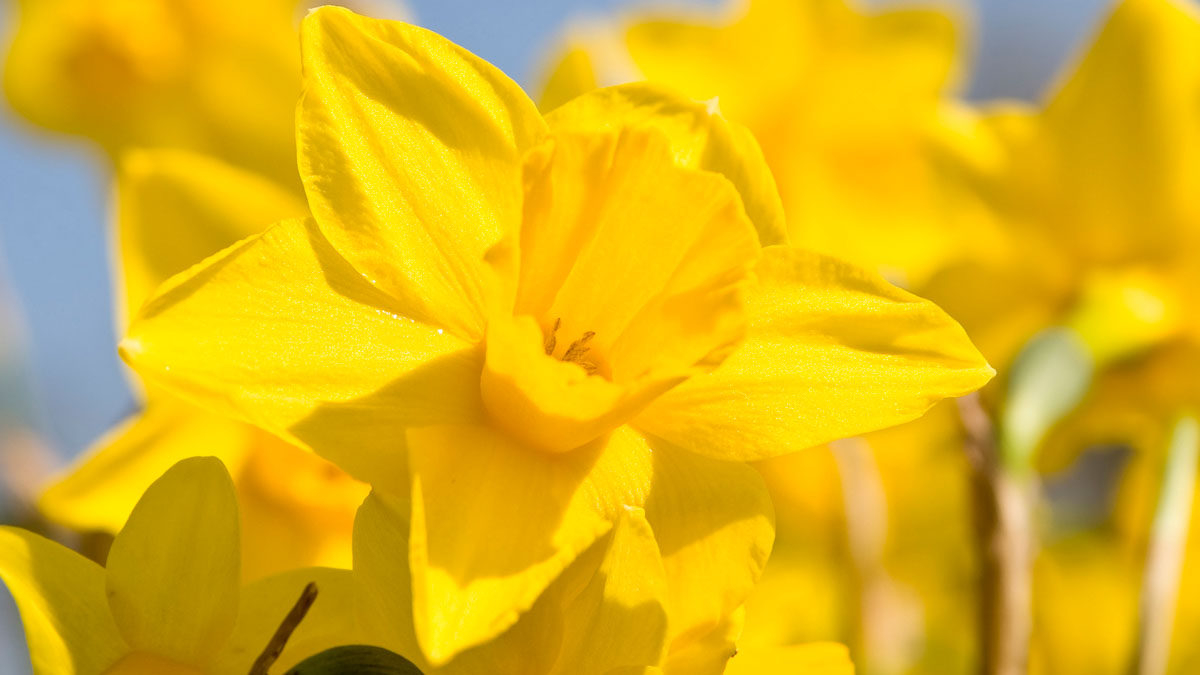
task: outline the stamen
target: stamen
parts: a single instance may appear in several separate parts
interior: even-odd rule
[[[565,362],[575,363],[585,369],[589,374],[594,372],[597,368],[596,364],[590,361],[584,360],[584,355],[591,350],[586,344],[595,336],[595,331],[586,331],[581,338],[571,343],[561,360]]]
[[[552,354],[556,346],[556,334],[561,325],[561,318],[556,318],[553,328],[545,340],[544,344],[545,354],[550,355]]]
[[[584,359],[584,355],[591,350],[586,344],[595,336],[595,331],[586,331],[581,338],[571,343],[561,358],[563,362],[575,363],[581,367],[589,374],[594,373],[598,367],[594,362]],[[544,342],[544,350],[548,356],[553,354],[557,344],[556,334],[561,326],[561,318],[556,318],[552,329]]]

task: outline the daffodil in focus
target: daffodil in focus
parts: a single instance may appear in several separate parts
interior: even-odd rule
[[[966,191],[941,169],[934,141],[960,127],[959,111],[944,99],[953,91],[958,76],[962,37],[953,17],[935,9],[905,8],[865,11],[844,0],[749,0],[727,3],[720,12],[638,13],[621,22],[585,24],[566,36],[566,53],[548,76],[541,105],[548,110],[596,86],[643,80],[669,85],[698,100],[712,100],[730,119],[748,127],[762,146],[782,197],[793,242],[877,270],[905,284],[919,284],[942,263],[969,250],[987,251],[992,234],[971,215]]]
[[[345,641],[352,616],[350,572],[316,568],[296,571],[241,588],[239,577],[238,509],[230,477],[218,460],[210,457],[183,460],[151,485],[114,542],[105,568],[37,535],[13,527],[0,527],[0,574],[21,612],[35,674],[96,673],[107,675],[245,673],[264,648],[307,583],[317,583],[319,598],[284,650],[280,663],[284,668],[313,653]]]
[[[191,405],[154,387],[147,391],[145,409],[102,438],[94,448],[45,489],[37,505],[49,519],[78,531],[118,532],[144,489],[174,463],[189,456],[218,455],[233,474],[243,518],[242,573],[248,581],[293,568],[316,565],[349,568],[351,563],[350,537],[354,513],[368,489],[323,459],[242,422]],[[127,152],[117,171],[118,204],[116,246],[119,267],[118,294],[124,301],[119,320],[142,304],[160,282],[239,239],[259,232],[275,220],[306,213],[304,202],[268,180],[210,158],[179,150],[144,150]]]
[[[289,121],[299,89],[295,31],[298,2],[289,0],[19,0],[15,35],[5,63],[4,85],[10,103],[22,116],[47,129],[91,138],[115,158],[123,150],[136,147],[169,147],[209,154],[268,177],[283,185],[295,185],[294,139]]]
[[[439,667],[514,626],[552,583],[634,509],[642,509],[663,561],[668,650],[680,650],[721,625],[742,603],[768,556],[772,534],[770,502],[758,475],[744,463],[914,418],[939,399],[981,387],[993,374],[957,325],[935,306],[852,266],[783,244],[763,246],[778,219],[752,219],[747,213],[771,213],[772,192],[754,142],[706,106],[642,86],[595,91],[543,118],[520,89],[492,66],[427,30],[323,7],[301,24],[305,92],[298,114],[299,164],[313,218],[285,221],[167,282],[141,310],[121,348],[138,372],[196,402],[240,417],[314,451],[407,505],[414,638],[428,664]]]

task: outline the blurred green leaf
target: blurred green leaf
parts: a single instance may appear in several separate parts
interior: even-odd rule
[[[1014,362],[1008,386],[1007,399],[1000,425],[1000,452],[1003,463],[1011,470],[1024,471],[1030,467],[1033,454],[1052,427],[1079,404],[1091,384],[1094,367],[1094,361],[1086,344],[1075,331],[1065,328],[1053,328],[1041,332],[1028,342]]]

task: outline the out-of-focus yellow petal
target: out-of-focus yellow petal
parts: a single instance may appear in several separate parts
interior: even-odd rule
[[[279,220],[306,216],[308,209],[301,197],[260,176],[209,157],[179,150],[133,150],[122,156],[117,172],[119,269],[124,288],[124,315],[135,312],[161,282],[241,239],[261,232]]]
[[[933,304],[887,284],[877,276],[829,258],[786,247],[768,247],[757,269],[758,284],[749,295],[750,328],[745,342],[712,374],[687,381],[656,400],[634,422],[635,427],[692,451],[730,460],[753,460],[800,450],[822,442],[891,426],[918,417],[940,399],[965,394],[985,384],[994,373],[957,324]]]
[[[1200,83],[1200,16],[1190,3],[1173,0],[1125,0],[1118,4],[1082,61],[1051,100],[1042,117],[1043,129],[1030,153],[1047,161],[1025,169],[1043,177],[1044,223],[1059,234],[1066,253],[1099,262],[1123,262],[1147,256],[1173,255],[1179,239],[1200,216],[1200,203],[1193,188],[1200,177],[1200,121],[1195,114],[1195,92]]]
[[[678,163],[684,166],[715,172],[725,176],[736,187],[751,221],[755,226],[762,245],[782,244],[787,241],[787,227],[782,204],[773,177],[756,140],[744,127],[730,122],[720,113],[717,101],[701,102],[689,99],[664,86],[644,82],[611,87],[586,93],[546,115],[547,122],[555,132],[580,132],[643,126],[659,129],[667,135]]]
[[[538,101],[538,108],[545,112],[552,111],[581,94],[596,88],[598,84],[594,65],[587,49],[581,46],[574,46],[569,48],[547,76]]]
[[[488,305],[505,299],[494,297],[495,283],[484,266],[485,253],[507,236],[516,234],[522,214],[521,157],[545,132],[545,124],[524,91],[494,67],[434,33],[406,24],[360,17],[344,9],[327,7],[309,14],[301,28],[306,90],[298,114],[300,169],[315,218],[334,247],[371,280],[413,310],[415,317],[467,337],[481,337]]]
[[[352,475],[369,482],[403,484],[403,431],[407,426],[473,419],[482,414],[478,400],[479,354],[448,332],[414,321],[406,306],[374,287],[333,250],[312,221],[287,221],[235,246],[167,283],[134,323],[122,345],[122,354],[138,372],[199,403],[254,423],[300,445],[315,448]]]
[[[654,533],[641,509],[632,508],[614,525],[604,558],[586,586],[572,601],[565,614],[564,632],[566,640],[559,657],[559,666],[554,672],[563,675],[601,675],[614,668],[625,666],[655,666],[661,664],[666,650],[668,619],[665,604],[668,581]]]
[[[351,547],[353,516],[369,490],[368,486],[350,477],[327,460],[243,423],[248,438],[239,467],[231,467],[242,517],[242,579],[250,581],[297,568],[317,566],[350,569],[352,560]]]
[[[308,583],[313,582],[317,587],[316,600],[290,638],[274,667],[283,672],[309,656],[340,645],[364,643],[354,624],[353,588],[351,573],[347,570],[314,567],[294,570],[252,583],[243,589],[236,623],[229,640],[213,664],[213,673],[247,673]]]
[[[38,535],[12,527],[0,526],[0,577],[15,600],[25,629],[25,635],[35,675],[57,675],[61,673],[101,673],[129,651],[111,616],[105,597],[104,569],[78,554]]]
[[[408,430],[408,451],[412,482],[412,520],[409,550],[413,589],[413,612],[416,636],[430,662],[441,665],[463,650],[491,639],[516,622],[544,590],[584,549],[610,529],[602,499],[609,496],[591,486],[591,473],[610,470],[630,441],[618,433],[613,440],[569,453],[550,454],[527,448],[488,428],[443,426]]]
[[[248,427],[223,416],[210,414],[184,403],[162,397],[154,399],[145,411],[116,429],[103,439],[85,456],[43,492],[38,503],[40,511],[53,521],[79,531],[95,530],[114,533],[121,529],[145,489],[177,462],[188,457],[216,455],[228,466],[238,466],[247,440]]]
[[[687,452],[659,439],[650,438],[654,465],[653,484],[645,505],[647,518],[653,527],[666,568],[672,651],[680,651],[709,634],[745,602],[767,563],[774,538],[774,514],[768,491],[759,473],[744,463],[719,461]]]
[[[294,134],[289,121],[300,88],[294,14],[297,2],[247,2],[180,0],[52,0],[44,2],[21,2],[12,49],[5,65],[5,89],[13,108],[35,123],[57,131],[88,136],[115,155],[130,147],[172,147],[204,152],[298,188],[294,159]]]
[[[725,672],[726,675],[854,675],[854,667],[846,647],[840,644],[828,643],[813,643],[772,649],[750,650],[741,651],[729,661],[729,665]]]
[[[148,488],[113,543],[107,562],[107,598],[114,620],[131,647],[192,666],[209,664],[231,634],[238,611],[239,579],[239,527],[236,497],[231,479],[218,458],[202,457],[182,460]]]

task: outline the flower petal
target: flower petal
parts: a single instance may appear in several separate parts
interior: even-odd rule
[[[129,651],[111,616],[105,599],[104,570],[99,565],[60,545],[35,534],[12,527],[0,526],[0,575],[16,602],[23,624],[35,675],[55,675],[61,673],[101,673]]]
[[[238,612],[239,576],[239,528],[237,502],[231,478],[219,460],[211,457],[184,459],[169,470],[146,491],[113,543],[107,562],[107,590],[109,607],[122,634],[135,650],[145,651],[189,665],[202,666],[211,661],[230,635]]]
[[[994,374],[957,324],[933,304],[887,284],[876,275],[820,255],[786,247],[768,247],[758,267],[758,285],[749,295],[750,330],[745,341],[714,373],[689,380],[656,400],[633,423],[638,429],[692,451],[722,459],[755,460],[808,448],[821,442],[868,432],[914,419],[942,398],[962,395],[983,386]]]
[[[122,355],[136,370],[200,404],[249,421],[303,447],[310,447],[353,475],[368,482],[403,483],[403,430],[411,424],[430,424],[479,417],[478,382],[482,356],[450,333],[412,320],[409,308],[371,286],[332,249],[311,220],[283,222],[171,280],[145,308],[122,344]]]
[[[849,657],[849,652],[845,646],[834,643],[811,643],[806,644],[768,649],[739,651],[735,658],[730,659],[725,675],[792,675],[800,673],[807,675],[854,675],[854,667]]]
[[[416,637],[429,661],[440,666],[464,649],[488,641],[515,623],[554,579],[586,548],[611,528],[600,499],[588,483],[589,474],[607,468],[626,448],[599,443],[573,452],[553,454],[527,448],[486,427],[444,426],[408,430],[412,509],[409,550],[413,589],[413,609]]]
[[[713,102],[705,103],[689,99],[663,86],[642,82],[590,91],[547,114],[546,121],[555,132],[585,132],[644,126],[658,129],[667,135],[678,163],[683,166],[718,173],[726,177],[736,188],[763,245],[781,244],[787,241],[787,227],[780,198],[771,172],[756,141],[746,128],[728,121]]]
[[[666,568],[672,651],[681,649],[715,629],[744,603],[764,570],[774,541],[774,511],[764,480],[755,469],[741,462],[725,462],[689,453],[660,439],[650,438],[654,465],[653,485],[644,507],[656,537]]]
[[[434,33],[407,24],[363,18],[341,8],[325,7],[312,12],[301,25],[306,90],[297,116],[301,172],[314,216],[334,247],[360,271],[409,307],[418,308],[415,317],[472,338],[482,336],[485,315],[494,284],[484,264],[484,254],[508,235],[515,235],[521,219],[521,157],[544,133],[544,124],[534,105],[515,83],[489,64]]]
[[[228,466],[236,466],[246,443],[249,427],[220,415],[216,415],[175,400],[159,397],[149,404],[146,410],[112,431],[62,477],[50,485],[39,498],[39,510],[51,520],[78,531],[100,531],[115,533],[122,528],[137,501],[150,485],[180,460],[191,457],[216,454]]]
[[[653,531],[642,509],[630,508],[618,521],[609,536],[604,557],[585,587],[570,603],[563,618],[565,640],[555,672],[564,675],[600,675],[621,666],[656,666],[662,664],[667,644],[667,613],[665,605],[668,581]]]
[[[1032,150],[1035,156],[1049,158],[1049,166],[1025,167],[1026,171],[1049,169],[1042,182],[1061,211],[1047,214],[1046,226],[1058,234],[1065,250],[1108,262],[1133,260],[1150,255],[1169,255],[1198,213],[1194,188],[1200,150],[1200,126],[1194,113],[1194,92],[1200,83],[1200,15],[1190,3],[1171,0],[1129,0],[1118,3],[1084,58],[1050,102],[1043,115],[1044,132]]]
[[[139,308],[162,282],[243,238],[263,231],[278,220],[307,216],[308,208],[301,197],[260,176],[208,157],[183,151],[159,149],[130,151],[121,157],[117,172],[119,261],[124,291],[124,314],[128,316]]]
[[[293,570],[252,583],[242,591],[238,617],[229,640],[214,663],[213,672],[226,673],[241,673],[248,672],[308,583],[316,583],[317,595],[312,606],[289,639],[274,668],[283,672],[307,657],[340,645],[362,643],[361,635],[354,628],[353,582],[351,571],[315,567]]]
[[[744,608],[737,608],[709,631],[693,636],[685,642],[678,642],[672,645],[667,663],[663,669],[666,675],[722,675],[730,658],[737,653],[737,641],[744,622]]]

